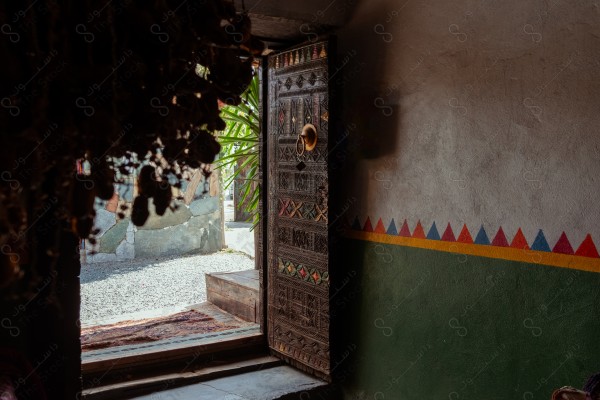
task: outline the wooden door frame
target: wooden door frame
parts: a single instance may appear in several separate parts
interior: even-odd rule
[[[268,302],[268,240],[266,240],[265,235],[268,231],[268,186],[269,182],[267,169],[269,164],[267,141],[268,135],[266,131],[269,125],[268,82],[268,55],[261,58],[259,98],[261,107],[259,119],[260,123],[259,136],[259,149],[260,163],[259,174],[260,184],[260,228],[258,244],[260,246],[255,253],[255,262],[259,269],[259,281],[260,279],[259,297],[261,301],[260,308],[260,318],[261,332],[264,336],[267,349],[268,349]]]

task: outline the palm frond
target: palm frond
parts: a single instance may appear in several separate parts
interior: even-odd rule
[[[233,167],[233,172],[224,179],[224,188],[228,188],[235,182],[241,186],[239,191],[240,199],[238,206],[242,207],[244,211],[250,214],[250,219],[253,223],[252,230],[256,227],[260,219],[258,208],[260,197],[260,191],[258,183],[259,145],[260,122],[258,113],[259,99],[259,85],[258,76],[255,76],[246,91],[242,96],[242,102],[236,106],[229,105],[221,108],[221,116],[226,123],[226,127],[217,138],[222,147],[220,156],[215,163],[215,167],[223,169]]]

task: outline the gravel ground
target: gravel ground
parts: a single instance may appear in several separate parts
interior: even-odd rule
[[[81,272],[81,324],[86,325],[93,321],[112,318],[120,315],[175,306],[186,306],[206,301],[205,273],[254,269],[254,260],[245,254],[226,250],[213,254],[157,259],[136,259],[129,261],[83,264]]]

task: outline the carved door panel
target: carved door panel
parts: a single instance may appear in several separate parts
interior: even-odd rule
[[[289,50],[270,56],[268,60],[268,127],[267,131],[268,171],[267,285],[268,289],[267,331],[269,344],[273,353],[295,366],[327,379],[330,373],[329,250],[328,225],[328,113],[329,95],[328,42],[319,42]],[[311,137],[299,137],[307,123],[313,126],[317,134],[317,144],[311,150]]]

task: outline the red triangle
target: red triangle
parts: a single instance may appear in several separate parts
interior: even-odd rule
[[[369,217],[367,217],[367,221],[366,219],[363,229],[363,231],[368,232],[373,232],[373,228]]]
[[[564,231],[563,231],[559,239],[555,245],[552,251],[555,253],[570,254],[570,255],[574,254],[574,251]]]
[[[462,229],[457,240],[458,242],[472,244],[473,240],[471,235],[466,225],[467,224],[464,224]]]
[[[498,231],[491,244],[494,246],[505,247],[509,247],[509,244],[503,231],[502,227],[500,227]]]
[[[411,237],[411,235],[406,219],[405,219],[402,226],[400,231],[398,235],[400,236],[407,237]]]
[[[379,219],[376,226],[374,230],[375,233],[379,233],[384,234],[386,233],[386,230],[384,226],[381,218],[379,218]]]
[[[425,239],[426,237],[425,233],[421,224],[419,220],[413,232],[412,237],[414,238],[418,238]]]
[[[447,227],[442,236],[441,240],[444,241],[455,242],[456,240],[455,236],[451,227],[450,223],[448,223]]]
[[[600,256],[590,234],[588,234],[575,253],[575,255],[581,256],[585,257],[600,258]]]
[[[517,232],[510,245],[510,247],[519,249],[528,250],[529,250],[529,246],[525,237],[520,227]]]

